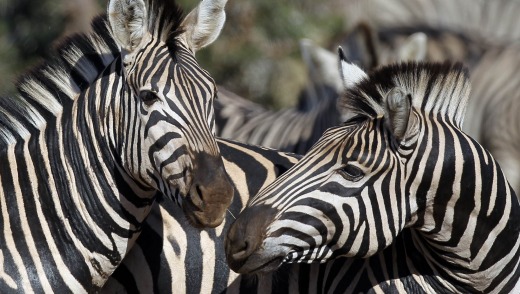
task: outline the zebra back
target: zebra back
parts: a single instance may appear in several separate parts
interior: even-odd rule
[[[265,146],[282,151],[303,154],[311,147],[326,129],[341,122],[341,116],[337,108],[337,97],[335,91],[330,91],[328,96],[320,97],[318,103],[307,109],[300,107],[291,107],[279,110],[270,110],[242,98],[222,88],[219,93],[219,98],[215,104],[217,135],[223,137],[255,145]]]

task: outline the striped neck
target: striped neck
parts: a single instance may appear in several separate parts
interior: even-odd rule
[[[499,275],[504,278],[494,281],[508,281],[514,273],[511,263],[517,263],[520,252],[519,228],[520,218],[520,209],[515,193],[510,187],[496,162],[484,148],[453,126],[441,123],[435,130],[443,140],[434,138],[427,131],[417,147],[418,151],[411,160],[411,176],[417,179],[406,193],[413,196],[408,204],[412,211],[411,221],[406,225],[421,233],[413,235],[415,245],[428,262],[430,267],[453,285],[467,285],[466,290],[490,292],[499,284],[489,284],[489,277]],[[432,142],[441,142],[437,148],[431,148]],[[426,129],[432,128],[427,124]],[[490,259],[490,255],[496,256]]]
[[[99,17],[93,24],[94,33],[88,36],[78,36],[71,39],[59,49],[60,56],[37,68],[23,78],[18,84],[19,95],[0,99],[0,155],[6,166],[0,173],[4,195],[2,195],[4,221],[21,231],[0,236],[6,267],[13,269],[14,279],[23,284],[27,292],[52,292],[52,285],[64,285],[71,289],[90,291],[102,285],[119,264],[139,234],[142,222],[150,210],[156,194],[137,185],[127,174],[116,154],[126,141],[110,139],[132,131],[120,122],[126,117],[114,117],[121,101],[125,96],[120,82],[110,83],[122,79],[122,68],[119,52],[110,34],[105,20]],[[9,246],[22,241],[26,244],[15,249]],[[47,279],[45,271],[56,278],[53,282]],[[30,262],[21,264],[22,257],[32,258]],[[31,275],[39,277],[38,282],[31,283]],[[60,258],[61,252],[67,252],[67,258]]]

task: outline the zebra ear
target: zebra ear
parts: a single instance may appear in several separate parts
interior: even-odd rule
[[[339,57],[339,69],[344,88],[347,89],[351,88],[362,80],[368,77],[364,71],[354,64],[348,61],[343,50],[340,46],[338,49]]]
[[[412,130],[415,128],[414,117],[412,114],[412,96],[403,92],[400,88],[396,87],[389,92],[386,97],[386,111],[387,117],[386,122],[388,127],[399,143],[413,134]]]
[[[338,58],[335,53],[321,47],[317,45],[309,39],[302,39],[300,42],[300,48],[303,59],[309,71],[311,79],[316,83],[334,87],[337,92],[341,92],[343,89],[343,84],[341,76],[337,69]]]
[[[182,26],[185,30],[185,36],[192,50],[195,52],[204,47],[209,45],[216,40],[220,33],[225,22],[226,16],[224,9],[227,2],[227,0],[202,0],[196,8],[189,13],[183,21]]]
[[[147,30],[146,25],[146,18],[147,16],[145,3],[141,0],[110,0],[108,6],[108,17],[111,29],[114,37],[119,46],[125,50],[132,52],[139,46]]]
[[[427,37],[423,32],[418,32],[408,37],[400,47],[398,51],[398,57],[400,61],[421,61],[426,59],[427,49]]]

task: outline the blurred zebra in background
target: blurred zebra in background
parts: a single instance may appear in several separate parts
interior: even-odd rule
[[[192,225],[214,227],[221,223],[232,198],[232,186],[225,172],[217,144],[211,131],[214,126],[213,100],[216,93],[215,81],[195,61],[194,52],[216,39],[224,22],[223,1],[204,1],[184,19],[179,7],[171,2],[156,0],[111,0],[108,4],[108,16],[95,19],[92,34],[72,37],[58,49],[56,57],[22,77],[18,85],[19,96],[0,98],[0,184],[1,233],[0,238],[0,293],[59,293],[63,292],[84,293],[98,291],[122,260],[141,232],[142,224],[158,195],[181,205]]]
[[[303,109],[299,106],[291,107],[279,110],[271,110],[249,101],[223,89],[219,89],[219,96],[215,105],[217,135],[223,137],[251,144],[273,148],[282,151],[304,154],[317,140],[326,129],[341,122],[341,116],[337,109],[337,94],[330,90],[328,95],[324,95],[311,109]]]
[[[295,165],[252,199],[230,228],[226,241],[226,255],[232,269],[245,274],[270,272],[284,263],[322,262],[344,256],[348,258],[328,267],[329,272],[316,270],[308,276],[323,274],[322,279],[328,280],[326,292],[340,293],[393,292],[422,292],[449,293],[460,292],[517,293],[520,289],[520,203],[492,156],[476,142],[461,131],[469,90],[469,78],[460,64],[440,63],[405,63],[382,67],[367,75],[360,68],[342,59],[342,77],[347,90],[341,102],[342,106],[354,112],[355,116],[342,125],[329,129],[310,151]]]
[[[473,70],[471,78],[473,85],[472,96],[468,108],[468,112],[464,125],[464,130],[478,141],[491,152],[500,165],[513,189],[520,195],[520,116],[520,94],[518,90],[520,86],[520,45],[510,45],[505,47],[488,50]]]
[[[337,65],[338,61],[336,55],[318,47],[308,40],[304,40],[301,44],[301,49],[304,60],[309,70],[310,82],[308,88],[303,91],[299,99],[299,105],[279,110],[271,110],[245,99],[222,88],[219,88],[219,97],[215,104],[217,135],[221,137],[235,140],[251,144],[273,148],[281,151],[299,154],[305,154],[327,129],[344,121],[348,118],[349,113],[340,113],[337,106],[338,98],[340,92],[339,77],[337,73]],[[384,60],[388,61],[413,60],[422,60],[425,52],[425,37],[419,33],[411,36],[387,53]],[[367,40],[366,31],[360,27],[351,33],[356,40],[362,39],[363,44]],[[355,52],[359,51],[351,50],[353,56],[357,56]],[[351,46],[362,46],[357,43]]]

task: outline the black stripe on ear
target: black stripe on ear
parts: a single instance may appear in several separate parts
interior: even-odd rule
[[[340,46],[338,46],[338,52],[340,60],[344,61],[350,64],[353,62],[350,62],[346,56],[342,47]]]

